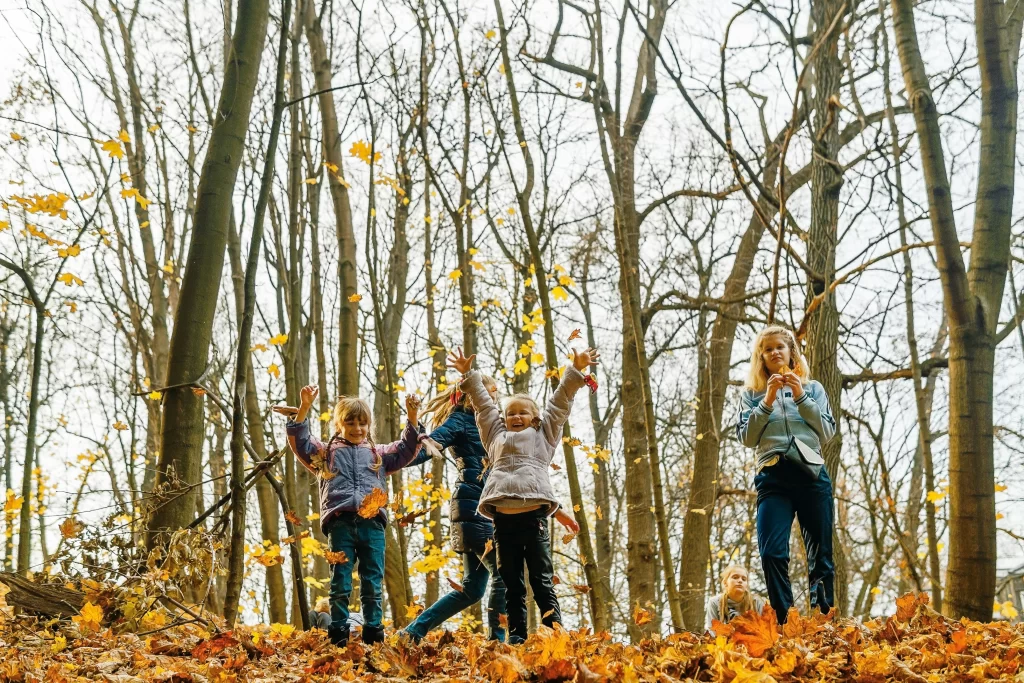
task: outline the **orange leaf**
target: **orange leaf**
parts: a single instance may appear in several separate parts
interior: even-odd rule
[[[568,339],[569,342],[573,341],[582,337],[580,329],[574,329],[570,335]]]
[[[553,585],[560,585],[561,581],[557,574],[552,576],[552,581]]]
[[[557,659],[544,666],[539,673],[539,680],[543,683],[558,683],[571,681],[575,680],[577,672],[576,667],[569,659]]]
[[[483,554],[486,555],[492,551],[493,547],[493,539],[488,539],[485,545]]]
[[[929,596],[924,593],[917,594],[909,593],[895,600],[897,608],[896,617],[899,621],[907,622],[917,614],[919,605],[923,606],[928,604],[930,600]]]
[[[446,577],[449,584],[454,590],[459,592],[463,592],[464,588],[462,585],[449,577]]]
[[[633,617],[634,623],[638,626],[643,626],[649,623],[653,620],[653,614],[649,611],[642,608],[638,602],[635,606],[633,612]]]
[[[86,526],[71,516],[62,522],[59,526],[59,528],[63,537],[69,539],[74,538]]]
[[[579,593],[584,594],[588,593],[592,589],[587,585],[573,584],[573,589]]]
[[[733,619],[730,623],[734,630],[730,641],[737,645],[743,644],[752,657],[760,657],[775,644],[779,637],[777,619],[774,610],[766,604],[761,614],[750,611]]]
[[[387,506],[387,495],[381,488],[374,488],[370,493],[366,495],[362,501],[358,510],[358,515],[366,519],[371,519],[376,516],[381,508]]]
[[[716,619],[712,619],[712,630],[716,636],[726,637],[727,638],[731,636],[734,631],[733,627],[726,623],[722,623]]]
[[[287,521],[291,522],[294,526],[295,525],[301,526],[305,521],[293,511],[289,510],[285,516]]]
[[[349,561],[344,551],[332,552],[334,551],[325,551],[325,558],[328,563],[332,565],[339,565],[348,563]]]

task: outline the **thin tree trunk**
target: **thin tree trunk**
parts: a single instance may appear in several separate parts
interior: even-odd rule
[[[250,343],[256,301],[256,273],[262,248],[264,219],[274,177],[274,164],[284,105],[284,80],[287,50],[288,26],[291,10],[291,0],[283,0],[273,114],[258,200],[256,204],[245,275],[243,295],[243,310],[239,323],[231,419],[231,533],[229,549],[227,587],[225,592],[224,615],[227,625],[233,625],[236,619],[244,572],[244,556],[246,512],[244,442],[244,429],[245,397],[251,361]]]
[[[161,545],[166,533],[186,526],[195,507],[196,491],[190,488],[198,484],[204,428],[203,399],[192,390],[206,370],[223,264],[232,199],[265,39],[268,17],[268,0],[239,0],[238,20],[232,42],[232,57],[228,64],[218,108],[218,125],[214,126],[200,178],[194,229],[181,289],[181,302],[176,314],[164,391],[164,417],[156,485],[161,488],[154,498],[154,504],[148,527],[148,547]]]
[[[989,621],[995,593],[996,551],[993,434],[993,381],[997,324],[1008,264],[1013,193],[1017,100],[1016,68],[1019,55],[1022,16],[996,0],[977,0],[975,21],[981,81],[980,157],[969,273],[960,249],[945,162],[938,113],[918,44],[912,1],[893,0],[893,23],[906,87],[914,113],[931,223],[937,246],[939,269],[950,332],[949,365],[949,537],[950,541],[943,612],[949,616]]]

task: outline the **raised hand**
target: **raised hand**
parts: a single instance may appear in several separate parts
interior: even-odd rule
[[[319,388],[315,385],[307,385],[300,390],[300,399],[301,405],[307,408],[311,406],[319,393]]]
[[[473,354],[467,358],[463,352],[463,350],[460,346],[457,350],[450,353],[447,359],[447,365],[453,368],[462,374],[468,373],[471,369],[476,356]]]
[[[418,425],[418,415],[421,405],[421,400],[416,394],[407,394],[405,402],[408,419],[414,426]]]
[[[588,370],[590,365],[596,365],[600,356],[599,352],[594,348],[588,348],[581,352],[573,351],[573,364],[576,369],[582,373]]]

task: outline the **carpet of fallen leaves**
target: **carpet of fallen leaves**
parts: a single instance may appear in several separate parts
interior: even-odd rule
[[[891,681],[1024,681],[1024,625],[949,620],[933,611],[924,595],[899,598],[895,615],[863,623],[822,615],[806,618],[793,612],[784,628],[776,627],[769,607],[763,615],[748,613],[719,628],[717,637],[676,634],[631,645],[613,641],[608,634],[543,630],[518,647],[486,641],[474,633],[437,631],[420,645],[408,645],[393,634],[385,643],[367,647],[356,638],[345,650],[332,646],[322,631],[300,632],[283,625],[239,627],[230,632],[211,633],[192,623],[145,634],[115,634],[109,628],[93,629],[87,618],[72,622],[32,622],[24,618],[0,624],[0,681],[210,682],[305,681],[483,681],[508,683],[525,680],[547,683],[616,681],[665,683],[688,680],[733,683],[784,681],[854,681],[865,683]]]

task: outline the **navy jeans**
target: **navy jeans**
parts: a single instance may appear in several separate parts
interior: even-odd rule
[[[775,611],[780,624],[785,623],[788,611],[794,602],[789,573],[791,527],[795,516],[799,522],[807,556],[811,607],[827,613],[834,603],[833,589],[834,569],[832,552],[833,512],[832,484],[824,467],[817,480],[812,480],[804,473],[783,458],[778,464],[763,468],[756,476],[754,482],[757,495],[757,528],[758,546],[770,604]]]
[[[500,615],[506,612],[505,587],[498,572],[495,552],[491,551],[485,555],[469,552],[462,553],[463,563],[463,591],[453,590],[437,601],[417,617],[405,630],[417,640],[423,638],[431,630],[441,625],[444,621],[481,600],[484,596],[489,579],[491,583],[490,597],[488,602],[487,617],[491,639],[505,641],[505,631],[500,622]]]
[[[383,614],[382,605],[382,585],[384,576],[385,544],[384,520],[379,516],[372,519],[365,519],[352,512],[344,512],[328,523],[326,530],[332,552],[343,551],[349,560],[345,563],[333,565],[330,587],[331,625],[348,630],[349,600],[352,589],[352,574],[357,562],[360,576],[360,590],[364,627],[381,628]]]
[[[554,588],[550,538],[548,527],[548,518],[543,508],[536,511],[509,515],[496,513],[494,519],[494,534],[498,571],[505,585],[508,614],[509,643],[522,643],[527,637],[526,583],[524,573],[524,565],[529,571],[529,579],[544,624],[549,627],[561,622],[560,610]]]

